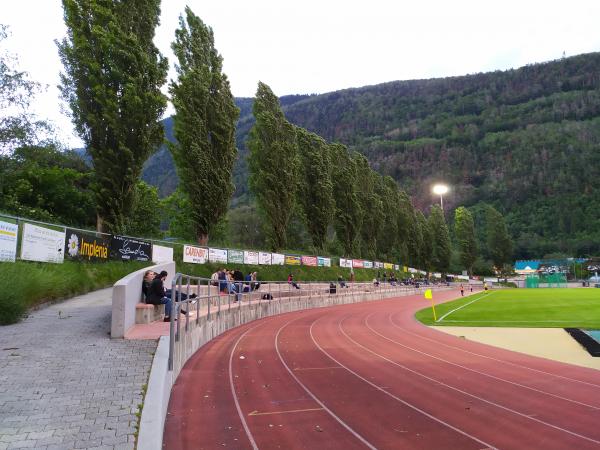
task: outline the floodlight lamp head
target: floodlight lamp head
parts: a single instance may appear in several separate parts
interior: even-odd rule
[[[441,184],[437,184],[433,186],[432,190],[434,194],[439,195],[443,195],[447,193],[449,189],[447,185]]]

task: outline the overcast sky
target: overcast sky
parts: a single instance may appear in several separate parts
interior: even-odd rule
[[[319,93],[395,80],[430,78],[515,68],[531,63],[549,60],[600,50],[598,23],[600,19],[600,2],[591,0],[549,1],[519,0],[488,1],[462,0],[445,1],[353,0],[338,1],[314,0],[291,1],[275,0],[235,1],[164,0],[162,9],[161,25],[157,32],[156,44],[173,65],[173,58],[170,48],[179,15],[187,4],[214,30],[216,46],[224,58],[224,70],[228,76],[235,96],[253,96],[259,80],[268,83],[277,95]],[[30,72],[32,79],[48,85],[48,91],[36,99],[36,110],[41,117],[52,120],[59,129],[62,140],[69,145],[82,145],[73,133],[69,119],[60,111],[66,107],[60,100],[57,87],[61,66],[54,41],[65,36],[61,0],[0,0],[1,10],[0,22],[10,26],[11,35],[1,48],[19,56],[20,69]]]

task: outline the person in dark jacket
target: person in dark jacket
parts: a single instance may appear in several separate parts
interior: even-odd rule
[[[149,291],[150,286],[155,277],[157,277],[159,274],[151,270],[147,270],[144,275],[142,287],[142,292],[144,296],[144,299],[147,299]],[[180,301],[187,300],[188,296],[187,294],[176,291],[176,301]],[[165,289],[165,296],[171,299],[171,289]],[[189,295],[190,300],[191,299],[197,298],[197,294],[194,293]]]
[[[161,273],[154,277],[148,289],[148,293],[146,299],[146,303],[157,305],[164,304],[165,306],[165,316],[164,321],[166,322],[170,321],[170,317],[172,308],[172,302],[170,298],[166,296],[166,294],[164,286],[164,282],[168,274],[166,271],[162,271]]]

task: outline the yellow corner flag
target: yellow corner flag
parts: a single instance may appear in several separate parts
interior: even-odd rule
[[[433,298],[432,291],[431,289],[427,289],[424,294],[425,299],[430,299],[431,301],[433,314],[434,320],[435,321],[437,322],[437,320],[434,303]]]

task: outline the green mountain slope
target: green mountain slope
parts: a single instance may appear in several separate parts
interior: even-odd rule
[[[450,208],[460,205],[472,206],[487,201],[504,213],[516,243],[516,258],[536,257],[557,251],[583,255],[600,254],[600,53],[593,53],[507,71],[429,80],[400,81],[319,95],[282,97],[282,104],[288,120],[333,141],[339,141],[366,155],[375,169],[396,179],[411,195],[416,205],[425,210],[435,200],[430,193],[430,187],[435,181],[444,180],[453,187],[445,202]],[[246,135],[252,124],[251,99],[237,99],[242,110],[237,131],[239,157],[234,176],[237,188],[233,204],[245,201],[247,197]],[[162,195],[170,192],[176,186],[176,177],[167,168],[168,153],[163,149],[148,162],[144,176],[147,181],[159,185]]]

